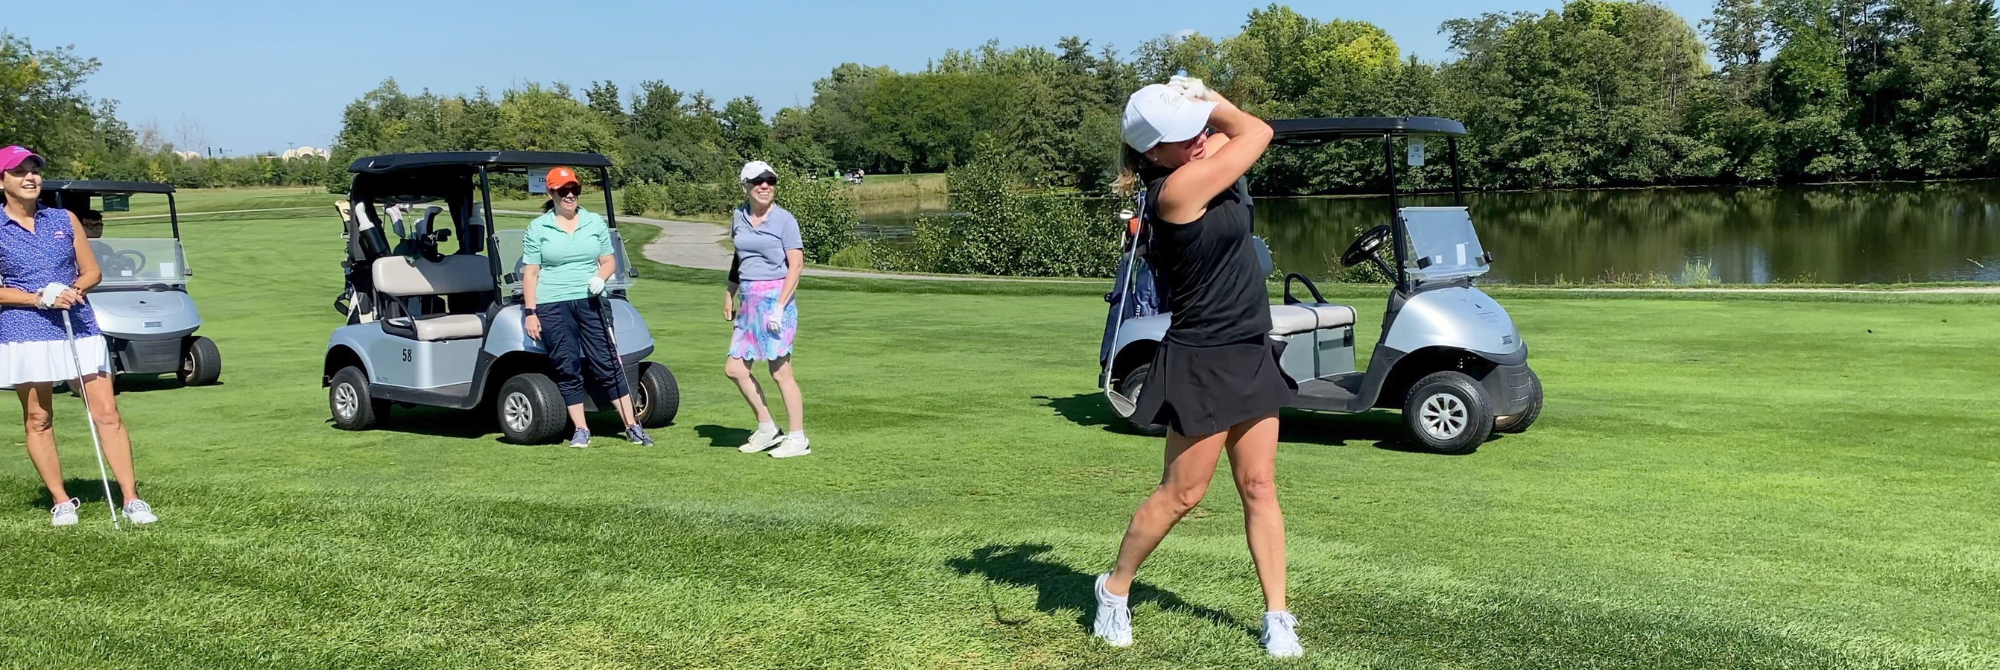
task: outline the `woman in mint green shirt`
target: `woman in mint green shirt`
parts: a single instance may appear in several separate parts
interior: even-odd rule
[[[588,447],[590,436],[582,405],[587,396],[586,377],[615,406],[626,425],[626,437],[633,442],[650,446],[653,442],[637,422],[617,353],[609,335],[609,306],[598,298],[617,266],[609,228],[603,217],[579,207],[581,185],[571,168],[559,167],[548,172],[547,181],[553,207],[530,223],[523,245],[524,328],[529,337],[542,342],[556,371],[555,380],[563,396],[575,431],[569,446]]]

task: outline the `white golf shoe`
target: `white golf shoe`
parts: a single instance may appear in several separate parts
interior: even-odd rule
[[[124,515],[128,521],[136,525],[151,524],[157,520],[149,504],[141,500],[135,499],[125,504],[123,511]]]
[[[78,507],[81,500],[74,498],[56,504],[51,510],[52,514],[52,526],[70,526],[78,523]]]
[[[766,450],[779,444],[781,440],[781,435],[775,425],[767,427],[761,426],[751,434],[747,442],[739,447],[739,451],[743,453],[754,453]]]
[[[1097,605],[1092,624],[1092,634],[1114,647],[1129,647],[1133,643],[1130,613],[1127,597],[1122,597],[1109,593],[1105,586],[1110,573],[1098,575],[1095,581],[1094,590]]]
[[[1302,656],[1303,650],[1295,631],[1297,624],[1295,617],[1287,611],[1267,611],[1264,616],[1264,629],[1262,641],[1268,653],[1274,658],[1290,658]]]
[[[809,440],[803,434],[787,434],[780,442],[779,446],[770,452],[771,456],[775,458],[785,458],[808,455],[812,453],[809,447]]]

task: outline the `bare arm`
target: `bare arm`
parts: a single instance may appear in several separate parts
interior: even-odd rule
[[[1176,170],[1167,178],[1160,195],[1159,213],[1162,219],[1170,223],[1190,223],[1205,215],[1207,204],[1219,194],[1235,185],[1262,155],[1272,139],[1274,133],[1268,124],[1239,109],[1218,94],[1211,93],[1210,98],[1218,103],[1210,115],[1210,124],[1227,137],[1227,141],[1203,159],[1190,162]]]
[[[795,293],[801,277],[804,264],[802,249],[786,249],[787,273],[778,304],[781,307],[790,303]]]
[[[40,307],[40,298],[38,294],[18,289],[0,287],[0,306],[19,307]]]
[[[596,274],[599,279],[608,283],[616,272],[616,256],[611,254],[601,255],[598,259],[598,269]]]
[[[536,291],[540,268],[539,264],[523,265],[523,302],[524,308],[530,310],[535,309],[537,304]],[[524,329],[529,337],[539,341],[541,332],[538,316],[529,313],[524,319]]]

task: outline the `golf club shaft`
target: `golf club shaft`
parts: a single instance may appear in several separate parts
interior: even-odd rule
[[[73,309],[64,309],[64,325],[76,375],[76,388],[78,395],[83,401],[100,473],[100,481],[104,489],[106,503],[115,529],[121,528],[117,516],[117,506],[113,499],[109,483],[110,479],[106,470],[104,454],[84,381],[85,376],[73,327]]]
[[[630,386],[631,380],[627,379],[621,352],[615,334],[615,323],[613,318],[611,300],[606,294],[600,293],[596,298],[612,349],[613,356],[617,366],[618,376]],[[629,405],[632,391],[628,388],[627,398]],[[635,423],[637,418],[636,412],[637,408],[633,407]],[[615,410],[615,401],[611,401],[613,405]]]

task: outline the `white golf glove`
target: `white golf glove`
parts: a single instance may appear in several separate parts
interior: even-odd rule
[[[588,280],[588,291],[590,295],[601,295],[605,289],[606,283],[602,277],[594,275]]]
[[[783,326],[784,315],[782,309],[769,312],[766,318],[766,329],[773,333],[780,332]]]
[[[66,285],[52,282],[44,287],[39,294],[39,300],[41,307],[45,309],[52,308],[63,293],[71,288]]]
[[[1168,81],[1168,86],[1180,91],[1191,100],[1207,100],[1209,93],[1209,89],[1201,79],[1189,77],[1182,75],[1175,75]]]

